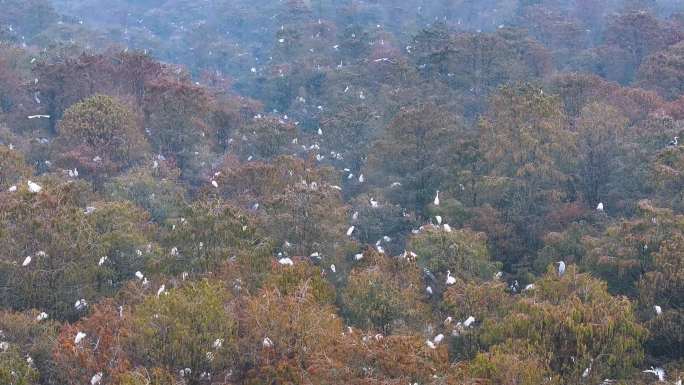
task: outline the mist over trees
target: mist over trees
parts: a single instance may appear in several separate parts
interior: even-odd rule
[[[472,385],[681,384],[684,367],[684,3],[676,0],[373,0],[0,0],[0,385],[228,385],[293,384]]]

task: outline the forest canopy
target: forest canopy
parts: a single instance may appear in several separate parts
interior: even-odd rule
[[[0,385],[577,385],[683,384],[684,359],[684,3],[673,0],[283,0],[0,0]]]

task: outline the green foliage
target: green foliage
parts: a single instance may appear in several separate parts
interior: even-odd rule
[[[203,371],[216,373],[230,367],[236,359],[237,320],[230,310],[231,296],[221,283],[204,280],[187,284],[179,288],[169,290],[167,294],[148,298],[133,310],[132,331],[128,343],[135,358],[149,367],[162,367],[176,374],[180,369],[190,368],[192,373],[188,374],[191,381],[197,381]],[[214,347],[215,340],[222,340],[221,346]]]
[[[464,280],[481,279],[489,279],[497,270],[498,266],[490,260],[485,233],[478,233],[468,229],[461,229],[448,231],[436,226],[427,226],[420,233],[409,237],[407,248],[417,254],[418,264],[434,273],[446,276],[448,269],[453,276]]]
[[[536,355],[554,373],[561,376],[563,383],[576,383],[587,366],[592,365],[590,378],[600,379],[626,376],[638,367],[643,358],[642,343],[646,336],[646,331],[637,321],[630,302],[625,298],[613,297],[608,293],[606,285],[586,274],[578,274],[574,265],[568,268],[563,276],[559,278],[553,267],[539,281],[535,282],[536,287],[517,302],[511,312],[504,318],[484,321],[481,341],[489,345],[502,345],[508,351]]]
[[[18,185],[25,178],[31,175],[33,170],[26,164],[22,153],[16,150],[9,149],[9,147],[0,145],[0,190],[4,191],[14,185]]]
[[[0,201],[0,222],[2,226],[0,241],[3,250],[0,254],[0,279],[5,292],[2,298],[3,306],[13,309],[37,308],[47,312],[58,319],[75,317],[78,313],[73,304],[80,299],[91,301],[103,295],[111,295],[122,282],[133,277],[133,272],[144,267],[150,255],[147,220],[147,215],[128,203],[93,203],[94,211],[88,213],[84,203],[77,201],[89,197],[81,183],[63,183],[44,187],[44,192],[36,194],[23,190],[17,193],[3,195]],[[26,266],[22,266],[25,259],[30,256],[32,260]]]
[[[70,107],[65,111],[59,126],[59,130],[63,147],[67,148],[83,144],[96,153],[101,153],[102,162],[110,161],[125,165],[142,157],[147,147],[147,142],[133,114],[128,107],[112,97],[104,95],[95,95]]]

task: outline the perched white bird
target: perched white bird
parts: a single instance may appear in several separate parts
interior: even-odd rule
[[[156,297],[158,297],[165,292],[165,286],[163,283],[159,288],[156,295],[158,296]]]
[[[330,270],[334,273],[336,273],[336,266],[333,264],[330,265]]]
[[[42,321],[48,318],[48,314],[44,312],[41,312],[36,318],[37,321]]]
[[[360,174],[358,178],[359,183],[364,183],[365,179],[365,178],[363,174]]]
[[[320,136],[324,135],[323,134],[323,132],[321,128],[318,128],[317,134]]]
[[[657,305],[654,305],[654,309],[657,315],[661,315],[662,314],[662,310],[661,306]]]
[[[355,226],[350,226],[347,231],[346,234],[347,236],[351,236],[354,230],[355,230]]]
[[[135,273],[136,279],[137,277],[140,281],[141,280],[145,277],[144,276],[140,271],[136,271]]]
[[[447,285],[452,285],[456,283],[456,278],[452,276],[451,275],[450,270],[447,270],[446,286]]]
[[[453,322],[453,318],[450,316],[448,316],[444,321],[444,323],[443,321],[444,326],[448,326],[449,325]]]
[[[43,188],[39,185],[29,180],[27,182],[29,192],[34,193],[39,193],[42,189]]]
[[[218,188],[218,184],[217,181],[213,180],[212,179],[211,183],[213,187]]]
[[[451,229],[450,225],[445,223],[443,226],[444,231],[447,232],[452,232],[452,227]]]
[[[526,285],[524,289],[523,290],[523,291],[534,290],[535,288],[536,287],[534,283],[529,283],[531,284]]]
[[[282,265],[286,265],[293,266],[294,264],[291,258],[286,257],[278,260],[278,263]]]
[[[32,259],[32,257],[31,256],[27,256],[24,260],[22,264],[23,267],[27,266],[31,263]]]
[[[473,316],[469,316],[463,323],[463,326],[468,327],[469,327],[475,322],[475,318]]]
[[[15,192],[17,191],[17,187],[18,186],[14,185],[10,187],[9,187],[8,191],[11,192]]]
[[[426,345],[431,349],[436,349],[436,345],[431,341],[430,340],[426,340]]]
[[[376,208],[377,208],[379,204],[378,203],[374,198],[370,198],[370,201],[371,207]]]
[[[109,258],[106,256],[104,256],[99,259],[98,266],[102,266],[106,261]]]
[[[222,347],[224,341],[225,340],[221,338],[214,340],[213,347],[214,349],[218,349]]]
[[[658,377],[658,381],[663,382],[665,381],[665,372],[663,368],[657,367],[658,368],[651,367],[650,369],[642,371],[644,372],[642,373],[650,373]]]
[[[273,343],[271,339],[269,337],[265,337],[262,342],[263,347],[268,348],[269,348],[273,347]]]
[[[81,299],[77,300],[74,306],[76,310],[80,310],[79,311],[87,307],[88,305],[87,301],[84,299]]]
[[[95,385],[99,384],[102,379],[103,375],[103,373],[101,372],[99,372],[92,376],[91,381],[90,380],[91,385]]]
[[[364,255],[361,253],[355,254],[355,257],[354,257],[356,261],[360,261],[359,260],[363,259]]]
[[[436,221],[437,220],[438,225],[441,225],[442,221],[442,217],[438,215],[436,216],[435,217]]]
[[[436,336],[435,336],[433,340],[435,344],[437,344],[441,343],[444,338],[444,335],[440,333]]]
[[[435,206],[439,206],[440,204],[439,194],[439,190],[437,190],[436,193],[436,195],[434,199],[434,202],[433,202]]]
[[[359,215],[358,211],[355,211],[352,216],[353,221],[354,220],[357,220],[359,216]]]
[[[597,211],[604,211],[604,206],[603,202],[599,202],[596,208]]]
[[[427,286],[426,289],[426,293],[427,291],[428,295],[432,295],[433,293],[433,288],[432,290],[431,286]]]
[[[86,333],[84,333],[80,331],[78,331],[74,339],[74,343],[77,344],[78,344],[87,336]]]
[[[558,272],[559,276],[562,276],[564,274],[566,267],[566,265],[564,261],[560,261],[556,263],[560,266],[558,266]]]

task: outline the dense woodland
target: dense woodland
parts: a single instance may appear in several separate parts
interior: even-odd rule
[[[684,54],[684,5],[681,1],[627,0],[0,0],[0,384],[19,385],[399,385],[680,384],[684,374],[684,144]]]

